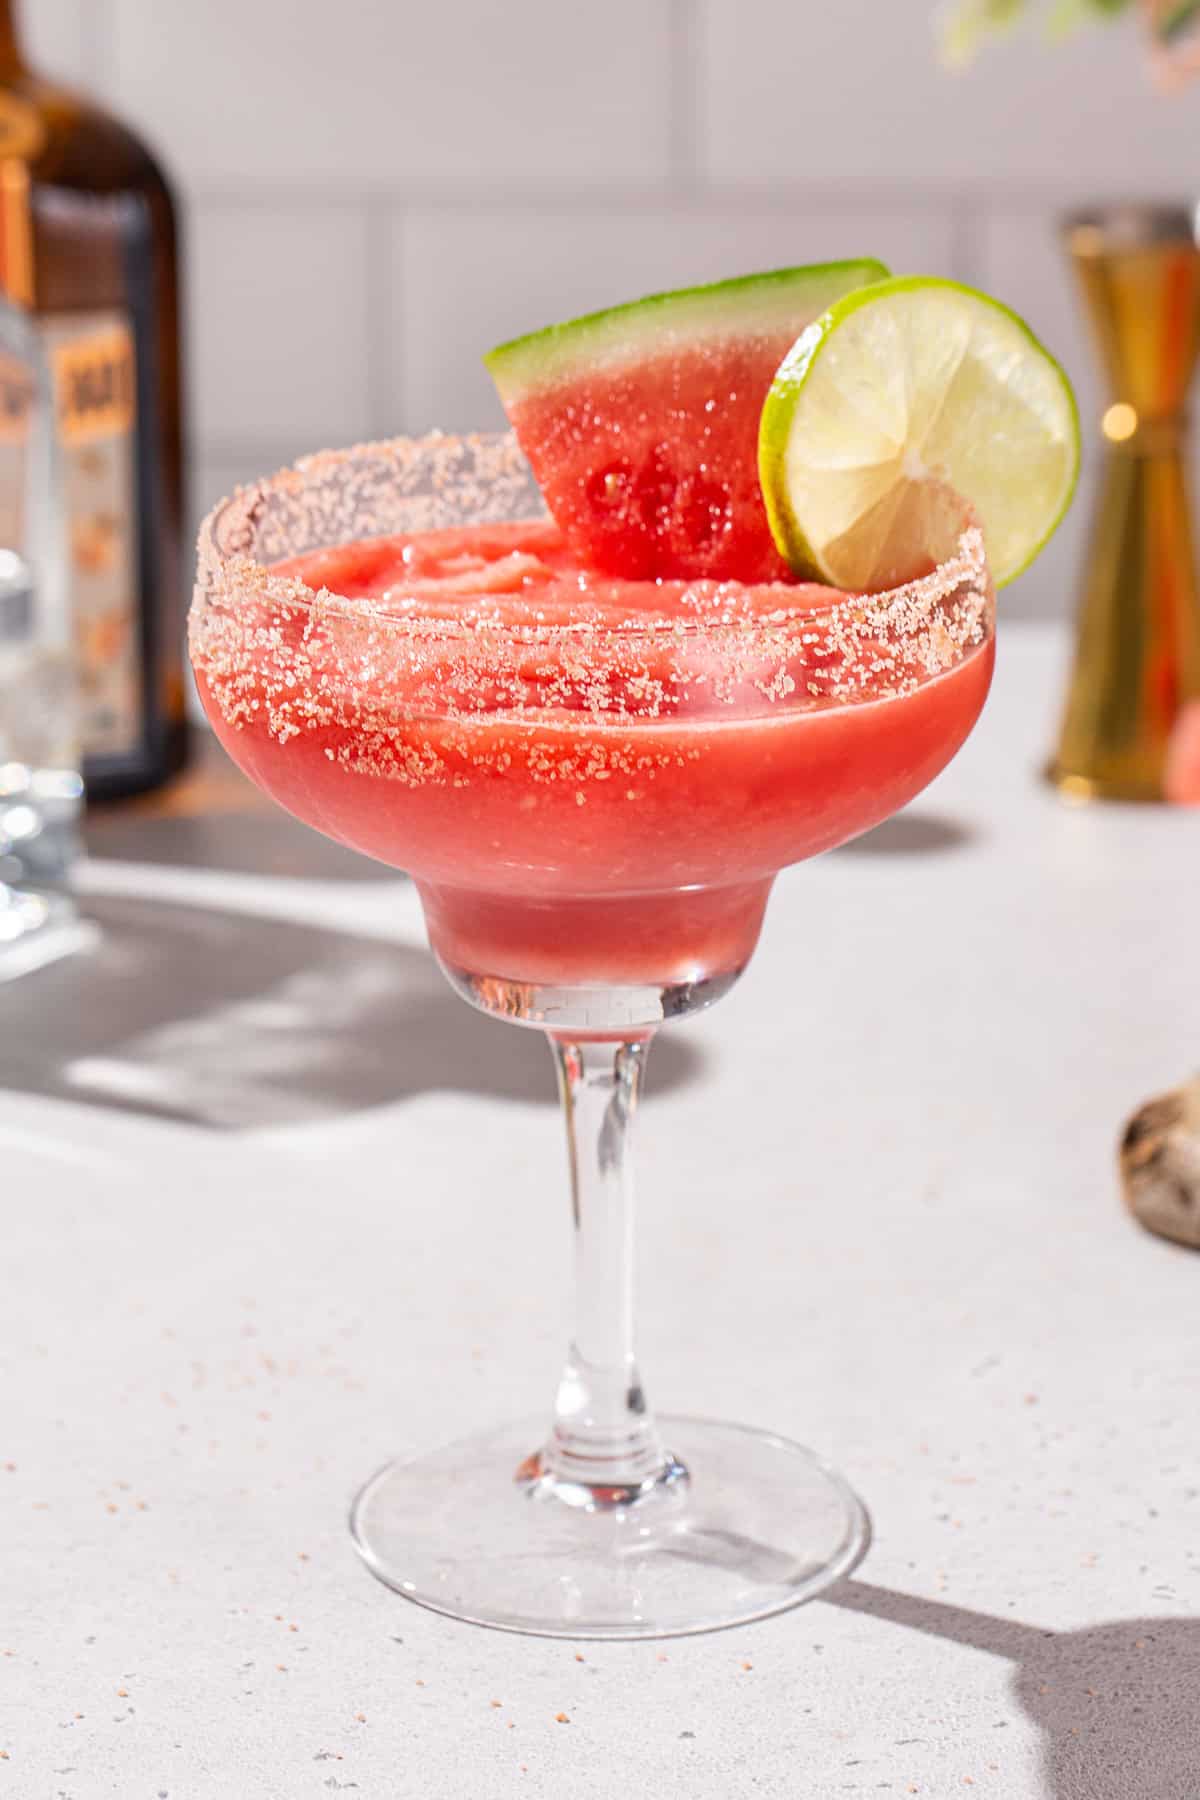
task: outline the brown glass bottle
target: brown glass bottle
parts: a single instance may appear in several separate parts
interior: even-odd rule
[[[90,798],[109,798],[143,791],[162,783],[185,760],[187,731],[182,656],[182,430],[175,208],[166,179],[144,146],[126,128],[83,99],[40,79],[22,61],[11,0],[0,0],[0,287],[37,314],[56,388],[79,658],[84,773]]]

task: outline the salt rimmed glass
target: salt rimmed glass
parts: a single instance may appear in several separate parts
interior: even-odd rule
[[[761,1618],[810,1597],[855,1565],[867,1544],[867,1515],[846,1482],[802,1447],[767,1432],[694,1419],[654,1420],[633,1353],[631,1131],[646,1054],[656,1028],[708,1006],[736,981],[754,948],[774,873],[880,822],[919,791],[955,753],[977,716],[991,679],[992,595],[979,531],[966,520],[953,554],[930,576],[884,595],[827,598],[817,589],[710,583],[611,584],[592,576],[549,578],[535,552],[552,527],[530,524],[508,543],[509,522],[545,519],[537,488],[512,438],[434,438],[317,455],[224,503],[203,525],[189,639],[199,687],[216,732],[245,771],[306,822],[414,876],[435,955],[457,992],[481,1009],[548,1033],[569,1130],[576,1322],[550,1426],[530,1419],[388,1464],[364,1486],[352,1509],[353,1539],[371,1570],[410,1599],[461,1619],[554,1636],[623,1638],[673,1635]],[[491,532],[490,563],[466,561],[432,585],[413,561],[373,598],[344,597],[278,565],[353,542],[456,526]]]

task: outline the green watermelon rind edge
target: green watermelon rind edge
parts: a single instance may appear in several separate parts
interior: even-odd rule
[[[731,325],[749,328],[756,316],[784,309],[789,301],[819,292],[819,298],[809,300],[811,317],[817,317],[845,293],[888,279],[890,271],[879,259],[864,257],[778,269],[707,284],[662,292],[598,311],[515,338],[492,349],[482,358],[506,405],[577,370],[610,356],[615,360],[636,360],[643,343],[650,349],[665,327],[698,338],[708,329]],[[775,305],[753,307],[754,300]]]

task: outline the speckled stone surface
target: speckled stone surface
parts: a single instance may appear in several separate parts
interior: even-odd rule
[[[534,1037],[469,1015],[430,970],[409,890],[393,881],[309,881],[97,861],[88,877],[105,944],[86,969],[59,967],[0,994],[0,1129],[5,1207],[0,1476],[0,1792],[24,1800],[395,1800],[878,1795],[1056,1800],[1194,1800],[1200,1789],[1199,1258],[1140,1233],[1118,1203],[1113,1144],[1126,1113],[1200,1061],[1199,815],[1144,809],[1065,810],[1034,778],[1052,723],[1064,641],[1021,628],[1004,635],[994,702],[963,756],[910,813],[862,844],[781,878],[756,965],[728,1001],[656,1048],[643,1127],[643,1368],[659,1405],[774,1427],[815,1446],[846,1470],[872,1509],[876,1541],[856,1579],[827,1600],[746,1630],[655,1645],[571,1645],[491,1634],[420,1612],[372,1582],[351,1551],[343,1518],[352,1489],[384,1457],[549,1401],[565,1333],[566,1207],[548,1058]]]

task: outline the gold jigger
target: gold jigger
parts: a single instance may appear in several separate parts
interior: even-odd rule
[[[1079,600],[1074,664],[1056,753],[1048,777],[1071,799],[1160,800],[1168,739],[1183,704],[1200,698],[1200,606],[1184,460],[1187,396],[1200,344],[1200,259],[1193,214],[1185,207],[1128,206],[1087,212],[1064,221],[1063,233],[1114,396],[1102,418],[1106,456]]]

